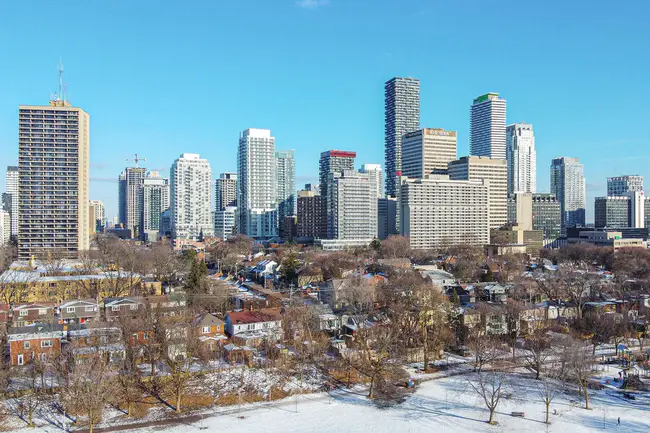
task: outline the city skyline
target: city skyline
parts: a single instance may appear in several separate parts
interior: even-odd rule
[[[483,36],[485,42],[470,44],[486,18],[502,16],[508,4],[463,6],[441,5],[435,11],[453,17],[457,28],[445,23],[434,29],[414,29],[390,39],[382,34],[380,25],[371,26],[362,38],[351,18],[371,5],[331,0],[326,7],[303,9],[291,0],[275,7],[259,2],[218,7],[207,3],[197,5],[199,23],[190,27],[190,16],[172,8],[156,12],[159,24],[145,34],[137,24],[147,8],[135,4],[132,16],[114,16],[125,32],[115,40],[108,28],[90,26],[100,7],[93,5],[74,11],[65,29],[50,35],[47,23],[55,12],[54,5],[44,5],[32,11],[19,4],[7,5],[8,24],[0,32],[6,41],[29,22],[33,31],[25,36],[32,41],[47,34],[58,51],[26,56],[11,42],[5,60],[16,67],[0,70],[0,78],[9,85],[0,112],[0,145],[7,150],[0,159],[3,167],[17,164],[17,133],[15,127],[18,104],[46,105],[49,93],[56,88],[59,56],[64,60],[68,99],[92,115],[90,198],[105,201],[107,219],[117,215],[117,178],[125,160],[135,149],[150,159],[149,168],[168,178],[170,162],[181,152],[199,153],[211,162],[214,173],[236,170],[236,150],[231,146],[239,131],[249,127],[272,128],[279,148],[296,150],[296,184],[314,183],[319,152],[333,148],[357,150],[359,163],[383,163],[384,135],[383,82],[395,76],[417,76],[421,83],[421,125],[458,131],[458,157],[468,155],[468,108],[475,96],[494,90],[508,100],[507,123],[524,122],[535,124],[538,167],[537,191],[549,191],[548,165],[554,157],[577,156],[584,164],[587,183],[587,221],[593,221],[593,197],[606,195],[605,178],[630,173],[650,176],[644,149],[648,143],[641,130],[627,125],[641,125],[649,112],[643,104],[648,87],[635,71],[647,70],[648,58],[631,55],[642,48],[639,41],[647,40],[648,27],[636,23],[644,13],[629,14],[626,7],[604,11],[601,5],[588,12],[591,21],[577,22],[569,17],[575,12],[585,13],[576,5],[569,5],[566,16],[556,18],[559,30],[551,37],[524,31],[522,22]],[[245,14],[256,22],[270,15],[279,19],[284,29],[259,45],[269,69],[268,73],[219,68],[216,72],[207,56],[182,55],[186,46],[196,44],[197,54],[225,34],[241,35],[237,17]],[[504,47],[533,46],[537,55],[519,59],[515,68],[498,67],[477,74],[471,65],[492,57],[504,61],[506,50],[484,49],[497,42]],[[371,18],[378,20],[432,15],[434,11],[411,1],[413,8],[396,11],[387,4],[369,8]],[[445,39],[440,55],[453,56],[454,68],[431,68],[432,60],[413,55],[441,36]],[[323,48],[306,56],[297,70],[287,54],[312,44]],[[342,30],[339,37],[351,39],[351,44],[328,44],[325,29],[338,24]],[[224,16],[224,26],[205,39],[203,25],[218,15]],[[225,56],[254,47],[252,38],[234,39]],[[607,65],[593,68],[609,43],[619,47]],[[102,51],[78,50],[72,38],[81,32],[87,35],[82,47],[102,44]],[[174,40],[163,30],[173,23],[190,30]],[[182,100],[184,106],[197,104],[198,121],[169,101]],[[528,13],[547,14],[553,5],[525,5]],[[175,122],[161,122],[161,112],[172,107]],[[123,49],[122,37],[140,40],[138,47]],[[305,31],[310,37],[298,42],[291,36]],[[618,33],[637,32],[623,44]],[[344,80],[352,70],[364,80]],[[548,58],[556,59],[558,67],[548,70]],[[256,104],[241,103],[260,93]],[[587,34],[589,38],[571,38],[573,32]],[[137,53],[155,47],[140,60]],[[276,104],[280,95],[291,103]],[[227,90],[217,82],[232,82]],[[116,66],[125,70],[118,74],[112,72]],[[359,58],[360,46],[368,48]],[[277,48],[287,42],[289,50]]]

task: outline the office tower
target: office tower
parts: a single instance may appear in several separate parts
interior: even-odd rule
[[[140,231],[142,239],[151,241],[156,240],[161,228],[161,214],[170,207],[170,189],[169,180],[161,177],[159,173],[155,171],[150,171],[142,181],[142,206],[141,229]]]
[[[225,173],[221,173],[219,178],[215,180],[215,209],[218,211],[226,208],[227,207],[237,207],[237,174],[227,172]]]
[[[566,228],[576,226],[585,226],[585,220],[586,196],[583,166],[577,158],[563,157],[552,159],[550,171],[550,192],[555,195],[560,203],[562,215],[562,234],[566,234]]]
[[[637,175],[628,175],[624,176],[620,176],[607,178],[607,196],[622,196],[626,193],[631,192],[642,191],[644,190],[643,183],[643,176]]]
[[[531,194],[532,198],[531,210],[532,214],[532,229],[543,231],[545,240],[554,240],[560,237],[561,233],[561,213],[560,204],[556,197],[552,194],[544,193],[535,193]],[[523,194],[511,194],[508,199],[508,223],[515,224],[519,224],[517,216],[517,204],[518,198]],[[526,209],[528,205],[524,205],[521,209]],[[520,218],[526,214],[520,214]]]
[[[11,233],[11,216],[9,212],[5,210],[0,210],[0,246],[8,245],[10,241]]]
[[[377,237],[381,240],[385,240],[388,236],[398,234],[396,229],[397,205],[397,199],[393,197],[387,197],[378,199],[378,230]]]
[[[619,196],[609,196],[605,197],[595,197],[594,216],[594,224],[596,228],[626,228],[630,227],[629,223],[630,215],[630,201],[629,197]]]
[[[385,83],[385,154],[386,184],[386,195],[395,196],[397,192],[397,176],[401,176],[402,166],[402,139],[405,133],[419,129],[420,119],[420,83],[418,79],[410,78],[394,77]]]
[[[506,101],[499,97],[499,93],[488,93],[474,99],[470,112],[470,155],[475,156],[485,156],[497,159],[506,159]]]
[[[496,159],[483,156],[468,156],[449,163],[448,167],[450,180],[483,180],[488,188],[489,223],[490,228],[499,228],[507,223],[507,165],[505,159]]]
[[[123,224],[123,228],[130,230],[133,238],[139,238],[142,222],[143,203],[142,202],[142,188],[143,180],[146,175],[146,168],[140,167],[128,167],[119,175],[118,189],[119,211],[119,222]]]
[[[479,180],[451,180],[446,175],[433,175],[420,179],[410,179],[402,176],[398,205],[400,234],[409,237],[412,249],[425,249],[458,244],[482,245],[489,243],[488,210],[488,187]]]
[[[235,223],[237,207],[233,206],[227,206],[215,212],[215,236],[225,240],[229,239],[230,237],[234,235]]]
[[[295,175],[295,167],[294,150],[282,150],[275,152],[276,164],[276,186],[278,205],[277,204],[278,214],[278,220],[280,227],[280,232],[283,233],[284,221],[285,217],[295,215],[296,208],[295,204],[296,200]]]
[[[207,159],[202,159],[199,154],[183,153],[172,165],[170,171],[170,198],[171,220],[171,233],[173,238],[182,238],[195,240],[202,236],[212,236],[214,229],[214,221],[211,214],[212,208],[211,181],[211,168]]]
[[[520,123],[506,126],[506,144],[508,179],[508,193],[536,193],[536,156],[534,132],[532,124]]]
[[[406,176],[410,178],[422,178],[429,174],[448,174],[448,162],[456,160],[457,156],[457,133],[454,131],[448,131],[438,128],[426,128],[406,133],[403,138],[402,145],[402,176]]]
[[[309,190],[298,191],[297,206],[297,236],[318,239],[323,239],[327,238],[327,198]]]
[[[523,230],[533,230],[533,194],[521,192],[509,195],[508,200],[508,223],[514,225]]]
[[[354,160],[356,157],[356,152],[336,150],[329,150],[320,154],[319,167],[320,195],[327,197],[328,193],[328,182],[332,173],[340,173],[344,170],[354,170]]]
[[[377,236],[377,204],[375,176],[365,174],[352,170],[343,170],[343,172],[333,172],[330,176],[330,181],[328,185],[327,210],[328,238],[344,240],[366,240],[370,241]]]
[[[304,189],[304,191],[307,191],[314,192],[315,195],[321,195],[320,192],[320,188],[319,184],[306,183]]]
[[[275,138],[271,136],[271,130],[250,128],[240,134],[238,153],[238,174],[237,178],[238,196],[237,200],[239,220],[238,228],[241,233],[256,239],[269,239],[278,236],[277,199],[275,143]]]
[[[94,209],[91,213],[91,220],[90,224],[95,224],[95,232],[104,232],[104,224],[106,224],[106,212],[104,208],[104,203],[99,200],[90,200],[90,206]]]
[[[90,123],[88,114],[80,108],[74,107],[62,97],[62,85],[58,95],[48,106],[30,106],[24,105],[19,107],[19,219],[18,240],[19,258],[26,259],[34,255],[45,255],[51,252],[59,256],[76,257],[78,251],[89,249],[88,221],[89,217],[89,151]]]
[[[11,236],[18,236],[18,216],[19,196],[18,192],[19,188],[19,171],[17,166],[8,166],[6,171],[5,182],[5,192],[3,195],[3,202],[4,210],[10,214],[11,227],[10,230]]]
[[[367,163],[362,165],[359,171],[361,173],[367,174],[375,177],[375,181],[377,185],[377,197],[378,199],[383,197],[383,173],[382,168],[380,164],[369,164]]]

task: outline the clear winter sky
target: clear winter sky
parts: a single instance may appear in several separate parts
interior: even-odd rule
[[[108,219],[117,214],[117,177],[133,152],[147,158],[146,167],[167,173],[172,162],[182,152],[199,153],[210,160],[214,178],[222,171],[236,171],[236,152],[239,132],[250,127],[271,129],[277,148],[296,150],[297,186],[317,179],[319,152],[330,149],[357,150],[357,163],[384,163],[383,82],[394,76],[411,76],[421,79],[421,125],[458,131],[458,156],[468,154],[469,107],[474,97],[495,90],[507,100],[507,120],[533,123],[536,136],[538,191],[548,191],[550,158],[561,156],[579,157],[586,167],[588,220],[593,222],[593,197],[604,194],[607,175],[642,174],[650,188],[650,83],[650,1],[555,0],[523,1],[459,0],[247,0],[165,1],[125,0],[103,1],[0,1],[0,163],[4,188],[4,166],[16,164],[18,104],[47,104],[50,93],[57,91],[59,57],[63,58],[68,99],[91,115],[91,198],[105,201]]]

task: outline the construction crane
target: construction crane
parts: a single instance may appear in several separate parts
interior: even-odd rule
[[[146,162],[146,158],[140,158],[136,152],[134,159],[129,158],[125,158],[125,161],[133,161],[135,162],[135,166],[136,168],[140,167],[138,165],[140,161],[142,161]]]

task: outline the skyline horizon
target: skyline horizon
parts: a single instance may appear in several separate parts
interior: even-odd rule
[[[64,62],[67,99],[91,115],[91,198],[105,202],[107,215],[117,215],[117,178],[135,152],[147,158],[147,168],[168,177],[171,164],[180,153],[198,153],[210,161],[214,174],[236,171],[238,134],[248,127],[257,126],[272,130],[278,149],[296,149],[296,185],[317,182],[319,152],[331,149],[356,150],[358,167],[363,163],[381,164],[386,174],[384,154],[384,83],[392,77],[417,77],[420,81],[420,126],[458,132],[458,157],[469,155],[469,111],[474,97],[496,90],[508,102],[506,124],[525,122],[534,126],[537,154],[537,191],[550,191],[550,161],[561,156],[577,157],[584,164],[587,183],[587,220],[593,223],[594,197],[606,195],[606,178],[633,173],[650,177],[648,138],[642,126],[650,115],[646,101],[650,93],[643,71],[650,69],[650,57],[640,56],[650,32],[643,18],[650,10],[650,3],[615,5],[597,1],[588,8],[555,0],[534,5],[507,0],[494,5],[477,0],[463,0],[462,4],[433,4],[419,0],[353,1],[332,0],[308,7],[293,0],[224,3],[199,0],[190,7],[179,5],[156,8],[119,0],[108,5],[82,3],[66,8],[66,25],[52,30],[52,18],[61,12],[55,3],[32,8],[15,1],[3,6],[4,26],[0,26],[1,52],[8,67],[0,69],[0,80],[6,84],[0,108],[0,166],[16,165],[18,146],[18,106],[28,103],[47,105],[49,91],[58,89],[58,60]]]

